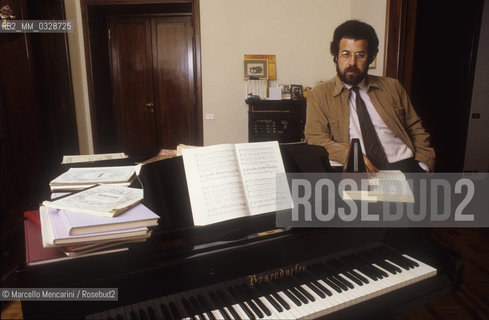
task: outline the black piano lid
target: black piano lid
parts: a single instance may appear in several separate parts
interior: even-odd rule
[[[188,191],[182,157],[177,157],[149,163],[143,166],[139,175],[139,179],[144,191],[144,204],[160,216],[159,227],[153,238],[165,237],[185,238],[192,246],[211,242],[230,241],[249,238],[261,233],[276,229],[275,224],[275,213],[271,213],[235,219],[203,227],[194,227],[192,218],[190,201]],[[308,145],[304,143],[298,144],[284,144],[280,146],[286,172],[326,172],[331,171],[327,152],[323,147]]]
[[[275,229],[275,213],[236,219],[202,227],[193,227],[191,212],[182,160],[178,157],[157,162],[141,170],[140,181],[145,189],[144,203],[161,216],[160,226],[146,242],[131,244],[129,251],[24,268],[19,271],[20,287],[79,287],[119,288],[119,301],[114,303],[102,302],[22,302],[23,311],[25,318],[57,318],[61,319],[82,317],[86,314],[185,290],[204,286],[225,280],[243,278],[251,274],[279,268],[379,241],[391,244],[414,257],[423,257],[422,261],[436,267],[445,278],[435,278],[443,282],[435,287],[450,291],[451,283],[445,279],[447,274],[453,283],[459,282],[460,265],[455,254],[430,242],[424,229],[412,234],[412,230],[380,230],[371,228],[295,229],[259,236],[263,232]],[[303,145],[281,146],[287,172],[327,172],[329,164],[324,148]],[[303,157],[310,151],[316,155],[311,158]],[[366,314],[364,309],[358,307],[358,315]],[[303,160],[293,155],[298,153]],[[346,310],[348,319],[352,315]],[[376,301],[374,305],[381,305]]]

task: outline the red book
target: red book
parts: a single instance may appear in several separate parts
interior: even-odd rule
[[[45,264],[82,257],[125,251],[128,251],[127,247],[92,252],[75,256],[67,256],[61,248],[53,247],[44,248],[42,244],[42,238],[41,229],[35,222],[31,221],[32,217],[36,218],[36,213],[30,215],[30,218],[24,219],[25,241],[26,265],[31,266]],[[37,217],[39,220],[39,213],[37,210]]]
[[[25,219],[24,222],[25,238],[25,242],[26,264],[31,265],[41,264],[58,260],[66,259],[65,255],[60,249],[55,247],[51,248],[43,248],[42,243],[41,228],[29,219]]]
[[[31,211],[28,211],[24,212],[24,217],[32,222],[37,226],[40,228],[41,228],[40,215],[39,210],[35,210]]]

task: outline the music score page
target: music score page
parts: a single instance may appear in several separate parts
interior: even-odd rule
[[[226,144],[187,149],[183,149],[182,153],[193,215],[194,225],[205,225],[241,217],[284,209],[291,208],[292,202],[279,149],[277,142],[259,142],[261,143]],[[283,182],[277,185],[277,173],[282,173]],[[282,205],[276,206],[277,199],[282,201]]]

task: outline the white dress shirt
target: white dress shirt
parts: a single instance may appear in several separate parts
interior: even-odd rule
[[[389,163],[393,163],[413,157],[414,155],[411,149],[397,136],[393,134],[393,133],[381,118],[372,103],[364,85],[364,81],[358,85],[360,96],[364,102],[385,153],[386,156]],[[350,120],[350,126],[349,131],[350,139],[359,138],[363,154],[365,154],[365,152],[360,125],[356,109],[356,94],[352,90],[349,98]],[[428,167],[421,162],[420,165],[424,170],[428,170]],[[345,85],[349,90],[353,86],[345,84]]]

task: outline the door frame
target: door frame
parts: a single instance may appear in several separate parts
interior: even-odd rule
[[[97,58],[92,56],[92,45],[93,33],[90,29],[91,23],[90,9],[97,9],[121,7],[125,5],[136,5],[140,6],[151,5],[187,5],[191,6],[191,16],[193,31],[194,61],[194,88],[196,119],[196,136],[194,139],[198,145],[203,145],[202,86],[201,61],[200,8],[200,0],[148,0],[144,1],[132,0],[81,0],[81,7],[85,56],[86,65],[90,118],[92,133],[92,139],[95,153],[98,153],[104,147],[101,142],[105,133],[100,128],[97,121],[101,116],[96,113],[101,111],[97,109],[98,98],[96,94],[95,84],[96,80],[94,62]],[[105,100],[104,104],[109,103]],[[109,97],[104,98],[109,100]]]
[[[417,4],[418,0],[388,0],[387,5],[387,24],[386,47],[385,76],[395,78],[401,82],[410,96],[411,90],[413,61]]]

